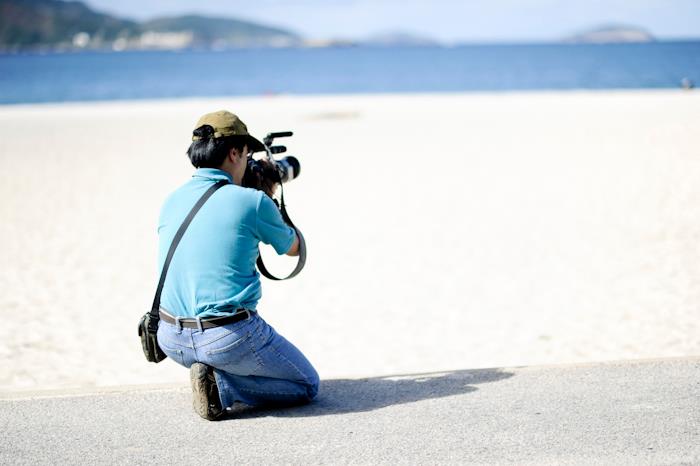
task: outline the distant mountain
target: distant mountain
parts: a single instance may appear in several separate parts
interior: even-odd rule
[[[652,42],[656,40],[649,32],[641,28],[633,26],[611,25],[607,25],[579,33],[570,37],[564,39],[564,42],[571,43],[641,43]]]
[[[234,46],[283,46],[296,45],[300,43],[301,37],[289,31],[235,19],[217,18],[190,15],[178,17],[159,18],[144,23],[140,26],[146,32],[164,33],[175,32],[188,32],[192,34],[193,45]]]
[[[236,19],[212,18],[194,15],[156,19],[141,23],[123,19],[94,11],[81,2],[54,0],[0,0],[0,51],[39,49],[111,48],[116,50],[133,49],[174,49],[190,47],[219,48],[255,46],[287,46],[301,44],[301,38],[293,32]]]
[[[119,36],[128,36],[138,33],[138,23],[95,12],[80,2],[49,0],[0,0],[0,49],[20,49],[51,46],[60,48],[72,47],[74,38],[81,33],[89,34],[92,42],[97,46],[116,40]]]
[[[425,46],[440,45],[436,40],[407,32],[389,32],[375,35],[363,41],[363,44],[377,46]]]

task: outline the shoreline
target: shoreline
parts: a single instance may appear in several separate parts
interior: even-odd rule
[[[572,96],[580,95],[603,96],[627,96],[640,95],[685,94],[691,95],[700,93],[700,89],[687,90],[680,87],[659,87],[657,88],[621,88],[599,89],[578,88],[574,89],[523,89],[488,91],[479,90],[471,91],[394,92],[320,93],[313,93],[305,94],[285,93],[245,95],[197,96],[129,99],[58,101],[7,103],[0,103],[0,112],[18,110],[44,110],[94,107],[106,108],[122,106],[155,105],[160,106],[183,105],[219,101],[250,101],[283,99],[298,100],[308,100],[327,99],[334,100],[388,98],[422,98],[479,97],[520,97],[553,95]]]

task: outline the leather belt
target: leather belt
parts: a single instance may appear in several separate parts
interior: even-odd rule
[[[217,327],[245,320],[251,317],[255,313],[246,309],[237,309],[235,313],[229,316],[205,318],[199,319],[202,328],[205,329]],[[184,328],[199,328],[198,319],[190,318],[179,319],[179,324]],[[160,310],[159,314],[161,319],[166,322],[172,324],[176,324],[176,318]]]

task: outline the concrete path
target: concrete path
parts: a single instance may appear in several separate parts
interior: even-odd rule
[[[318,400],[309,406],[286,410],[235,409],[227,420],[207,423],[191,411],[189,387],[133,387],[78,393],[0,394],[0,424],[4,438],[0,442],[0,464],[217,464],[475,464],[700,464],[700,358],[612,363],[592,365],[470,370],[355,380],[324,380]]]

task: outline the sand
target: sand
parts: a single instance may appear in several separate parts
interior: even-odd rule
[[[354,377],[474,368],[700,355],[700,93],[675,91],[323,96],[287,96],[0,107],[0,391],[187,381],[187,371],[169,360],[158,365],[145,362],[136,333],[137,320],[149,308],[156,283],[157,214],[166,195],[187,180],[193,170],[185,154],[192,126],[202,113],[227,107],[240,115],[255,134],[288,129],[297,133],[285,143],[302,164],[301,177],[286,187],[290,214],[305,233],[309,247],[308,266],[300,276],[284,284],[265,281],[260,313],[307,354],[323,378]],[[285,257],[273,264],[280,273],[294,265]]]

